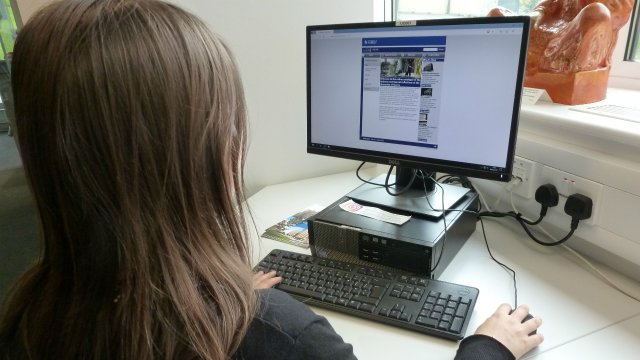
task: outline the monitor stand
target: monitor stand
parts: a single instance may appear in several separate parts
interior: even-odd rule
[[[442,209],[449,209],[461,200],[469,190],[468,188],[446,184],[438,184],[425,198],[425,193],[424,189],[411,188],[399,196],[393,196],[387,193],[384,187],[370,184],[364,183],[346,195],[348,197],[354,200],[408,212],[414,214],[421,214],[429,217],[440,218],[443,213]],[[370,181],[375,183],[382,184],[385,182],[386,175],[381,175]],[[393,182],[394,178],[392,175],[389,181]],[[444,205],[443,202],[443,193],[444,195]]]

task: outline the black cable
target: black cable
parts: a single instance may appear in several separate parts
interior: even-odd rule
[[[534,221],[531,221],[522,217],[522,214],[518,213],[516,214],[516,218],[520,220],[519,221],[523,222],[529,225],[536,225],[540,223],[543,219],[545,216],[546,212],[546,209],[544,212],[545,214],[542,213],[540,214],[538,219]]]
[[[361,169],[366,163],[364,160],[358,167],[356,170],[356,175],[359,180],[365,183],[378,186],[387,186],[383,184],[381,184],[376,183],[366,180],[359,175],[359,172]]]
[[[392,196],[397,196],[401,195],[410,189],[417,176],[417,171],[413,170],[411,179],[403,188],[393,193],[390,189],[397,184],[395,182],[389,185],[389,180],[392,172],[395,166],[390,166],[385,179],[385,183],[381,184],[373,182],[366,180],[359,175],[359,171],[366,162],[362,161],[356,170],[356,175],[359,180],[365,183],[377,186],[383,187],[388,194]]]
[[[515,304],[514,308],[517,308],[518,304],[518,295],[516,274],[514,270],[494,257],[489,246],[483,221],[479,214],[480,207],[478,205],[478,209],[474,212],[480,221],[484,239],[487,250],[492,260],[511,273],[512,275],[514,287],[514,302]],[[426,187],[426,182],[422,176],[422,178],[427,202],[432,210],[439,210],[443,211],[443,215],[444,231],[442,248],[435,265],[431,268],[432,274],[438,266],[442,258],[446,244],[447,226],[445,209],[434,209],[428,199],[428,191]],[[444,204],[444,190],[440,184],[431,177],[431,178],[441,190],[442,204]],[[513,216],[513,215],[502,213],[494,213],[506,216]],[[467,179],[459,178],[462,179],[461,184],[469,180]],[[469,211],[467,210],[459,210],[462,211]]]
[[[566,236],[559,240],[551,243],[545,242],[538,239],[531,231],[527,226],[527,224],[531,225],[535,225],[540,222],[541,219],[536,220],[538,221],[532,222],[528,221],[522,217],[520,213],[509,212],[505,213],[497,212],[478,212],[478,218],[485,217],[494,217],[498,218],[503,217],[511,217],[515,219],[522,227],[528,236],[537,243],[544,246],[555,246],[560,245],[567,241],[574,233],[577,228],[578,224],[578,220],[572,220],[570,232]]]
[[[488,242],[484,225],[482,217],[478,216],[479,222],[480,220],[483,235],[486,247],[489,254],[492,260],[501,266],[507,271],[511,272],[513,280],[514,288],[514,310],[518,305],[518,294],[517,285],[516,272],[511,268],[505,264],[496,259],[493,255],[490,249]]]
[[[436,183],[434,184],[441,189],[441,202],[443,209],[434,209],[432,205],[429,200],[428,194],[429,192],[427,188],[426,180],[424,174],[421,173],[421,177],[420,177],[423,181],[423,186],[425,194],[425,198],[429,206],[433,210],[438,211],[442,211],[444,230],[441,249],[435,264],[431,269],[430,272],[433,273],[440,263],[442,256],[444,252],[447,238],[447,231],[448,233],[446,218],[446,213],[444,207],[444,190],[441,185],[437,182],[431,177],[429,178]]]
[[[443,212],[443,219],[444,229],[443,242],[441,250],[435,265],[431,269],[432,274],[440,263],[445,248],[447,231],[446,214],[444,207],[444,189],[431,175],[429,178],[434,181],[436,185],[441,189],[441,202],[443,205],[443,209],[434,209],[428,198],[428,191],[426,185],[426,180],[423,173],[420,177],[423,181],[423,186],[427,203],[432,210]],[[518,294],[516,272],[510,267],[496,259],[492,253],[489,246],[483,221],[480,215],[480,205],[478,205],[478,210],[470,212],[475,213],[480,222],[484,240],[488,252],[492,260],[512,274],[512,276],[514,287],[514,310],[518,305]],[[510,216],[516,218],[517,214],[486,212],[484,216],[490,216],[499,217]],[[468,183],[471,189],[474,189],[467,177],[459,177],[454,181],[459,181],[461,184]],[[448,179],[457,178],[454,176],[450,176]],[[465,212],[469,210],[455,210]],[[441,180],[444,177],[440,177]]]
[[[391,184],[382,184],[376,183],[366,180],[359,175],[359,172],[366,162],[361,162],[361,163],[356,170],[356,175],[359,180],[365,183],[377,186],[384,187],[390,187],[395,186],[395,183]],[[390,167],[389,172],[394,168],[392,167]]]
[[[562,244],[568,240],[574,233],[577,228],[578,220],[572,220],[570,232],[566,236],[561,239],[554,242],[548,243],[540,240],[533,235],[526,225],[526,224],[521,221],[518,221],[523,228],[529,237],[539,244],[545,246],[557,246]]]
[[[416,170],[412,170],[412,177],[404,187],[398,191],[394,192],[390,191],[391,186],[389,185],[384,186],[387,193],[392,196],[397,196],[401,195],[407,191],[411,188],[414,181],[415,181],[417,172]],[[390,167],[387,173],[385,181],[385,184],[388,184],[390,176],[392,171],[395,166],[390,166]],[[397,184],[397,182],[393,184]]]

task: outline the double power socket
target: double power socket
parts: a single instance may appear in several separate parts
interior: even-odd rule
[[[581,223],[592,225],[597,224],[598,208],[603,189],[603,185],[598,183],[528,159],[516,156],[514,161],[513,172],[513,177],[518,177],[521,181],[513,186],[512,192],[526,199],[534,199],[534,194],[538,187],[544,184],[553,184],[556,188],[559,194],[560,198],[558,206],[549,210],[549,215],[558,214],[564,214],[563,208],[567,198],[572,194],[579,193],[587,196],[591,198],[593,202],[592,216],[588,219],[582,220]]]

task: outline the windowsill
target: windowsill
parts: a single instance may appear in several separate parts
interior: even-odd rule
[[[568,143],[599,152],[638,162],[638,152],[640,152],[640,123],[606,116],[570,110],[573,106],[540,101],[534,105],[523,105],[521,110],[520,123],[521,134],[530,133],[564,143]],[[614,104],[634,108],[639,108],[640,91],[636,90],[609,88],[606,99],[599,103],[606,104]]]

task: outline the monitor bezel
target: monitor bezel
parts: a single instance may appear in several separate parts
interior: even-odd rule
[[[306,31],[307,129],[307,153],[408,168],[421,169],[438,172],[505,182],[511,180],[518,129],[521,101],[524,79],[531,19],[527,16],[511,16],[509,17],[491,17],[457,18],[391,22],[379,22],[357,23],[314,25],[307,26]],[[311,124],[311,33],[315,31],[346,29],[389,28],[412,26],[431,26],[469,24],[504,24],[508,23],[522,23],[523,27],[515,89],[510,133],[505,168],[500,170],[489,167],[483,170],[482,165],[423,157],[390,153],[378,151],[338,146],[324,147],[314,146],[311,140],[312,133]]]

